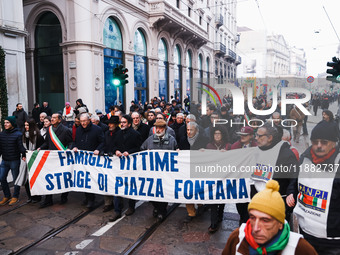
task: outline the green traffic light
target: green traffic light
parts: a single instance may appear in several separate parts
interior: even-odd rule
[[[114,78],[113,81],[113,85],[116,86],[120,86],[121,84],[121,83],[120,79]]]

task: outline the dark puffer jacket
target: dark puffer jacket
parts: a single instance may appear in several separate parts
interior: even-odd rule
[[[4,130],[4,131],[0,133],[0,152],[2,156],[3,160],[8,161],[18,160],[20,159],[20,155],[21,153],[22,157],[26,157],[26,151],[23,145],[22,140],[22,133],[16,128],[9,130]]]

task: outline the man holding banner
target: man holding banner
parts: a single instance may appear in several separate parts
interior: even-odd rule
[[[88,113],[82,113],[80,116],[80,127],[77,128],[76,133],[75,141],[73,147],[73,151],[76,152],[79,150],[83,150],[92,151],[94,155],[98,155],[104,148],[105,145],[104,140],[104,135],[102,129],[98,126],[92,124],[90,117]],[[94,207],[95,201],[95,194],[91,193],[85,193],[85,199],[83,203],[86,207],[90,209]]]
[[[154,125],[156,129],[156,131],[154,135],[149,137],[142,145],[140,150],[153,150],[151,149],[160,150],[175,150],[177,147],[177,143],[175,138],[166,132],[166,128],[167,124],[165,120],[161,119],[157,119]],[[164,220],[165,217],[167,212],[167,207],[168,203],[166,202],[152,202],[154,207],[153,214],[153,216],[158,218],[157,219],[160,221]]]
[[[128,156],[140,150],[141,140],[142,139],[140,133],[136,131],[132,128],[132,119],[130,115],[124,115],[121,119],[121,130],[119,130],[115,138],[113,151],[115,155],[119,157],[124,156]],[[108,220],[110,221],[114,221],[121,217],[121,210],[122,210],[121,206],[122,198],[118,196],[115,196],[114,201],[114,209],[115,211],[113,217]],[[129,207],[125,214],[128,216],[132,215],[135,211],[135,205],[136,201],[132,199],[129,199]]]
[[[51,123],[52,125],[50,126],[46,135],[45,141],[38,150],[66,150],[68,146],[72,143],[72,134],[70,130],[65,126],[61,123],[63,117],[58,113],[52,114]],[[52,195],[46,195],[44,201],[40,204],[40,208],[44,208],[53,205],[53,200]],[[61,193],[61,199],[60,204],[65,204],[67,201],[68,193]]]

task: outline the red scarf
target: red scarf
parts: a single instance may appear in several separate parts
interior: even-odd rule
[[[257,244],[252,235],[252,229],[250,224],[250,220],[249,219],[246,223],[246,226],[244,230],[245,232],[245,237],[249,245],[254,249],[259,252],[259,248],[261,249],[259,245]],[[265,247],[262,247],[262,253],[263,255],[267,255],[267,251],[266,251]]]
[[[69,105],[67,108],[66,106],[66,115],[70,114],[71,108]]]
[[[335,152],[335,148],[333,148],[328,154],[322,157],[318,157],[313,151],[312,149],[310,150],[312,158],[312,162],[315,164],[319,164],[330,158],[334,153]]]

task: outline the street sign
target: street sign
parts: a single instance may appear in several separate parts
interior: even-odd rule
[[[308,84],[309,83],[313,83],[314,81],[314,77],[312,76],[308,76],[307,79]]]

